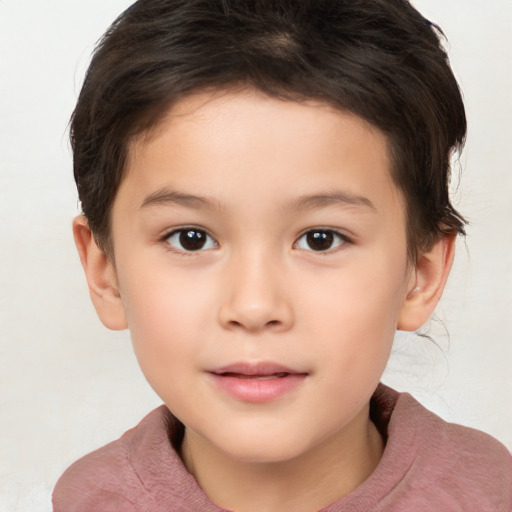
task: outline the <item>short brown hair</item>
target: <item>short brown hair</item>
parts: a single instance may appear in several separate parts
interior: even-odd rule
[[[236,86],[256,88],[271,96],[296,101],[315,99],[358,115],[380,129],[387,136],[393,164],[391,172],[406,201],[409,257],[415,258],[419,248],[427,247],[441,236],[464,233],[464,219],[451,204],[449,196],[450,163],[453,152],[462,148],[466,132],[466,120],[462,98],[441,42],[442,32],[413,8],[407,0],[138,0],[113,23],[96,48],[71,120],[71,138],[74,155],[74,174],[83,211],[100,246],[108,253],[110,249],[110,212],[124,171],[131,139],[153,127],[179,99],[195,91]]]

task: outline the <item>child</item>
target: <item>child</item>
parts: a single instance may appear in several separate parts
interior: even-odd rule
[[[136,355],[146,378],[165,403],[117,441],[79,460],[60,478],[54,493],[54,511],[264,511],[510,511],[512,504],[512,460],[504,446],[483,433],[441,421],[412,398],[379,384],[397,330],[416,331],[427,321],[440,298],[453,261],[455,236],[464,233],[464,219],[451,205],[448,194],[450,157],[462,147],[467,126],[460,93],[439,41],[438,30],[403,0],[139,0],[111,26],[93,57],[71,124],[75,177],[84,214],[74,221],[75,239],[97,313],[109,329],[130,329]]]

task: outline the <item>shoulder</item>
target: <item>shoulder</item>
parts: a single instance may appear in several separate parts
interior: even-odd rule
[[[165,418],[165,407],[159,407],[148,415],[134,428],[128,431],[119,439],[83,457],[68,468],[56,484],[53,495],[54,512],[82,512],[94,510],[105,512],[122,510],[128,512],[139,510],[139,502],[148,498],[148,492],[141,478],[145,456],[152,446],[166,443]]]
[[[408,394],[403,393],[398,400],[389,425],[391,433],[406,440],[413,457],[410,468],[416,477],[409,481],[416,490],[423,489],[431,494],[434,488],[436,499],[441,503],[456,502],[464,506],[460,510],[509,511],[512,504],[512,458],[509,452],[499,441],[480,431],[445,421],[426,409]]]

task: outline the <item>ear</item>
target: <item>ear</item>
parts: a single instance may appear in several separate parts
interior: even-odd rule
[[[455,236],[447,236],[442,238],[431,247],[428,251],[421,254],[412,273],[407,295],[400,311],[397,326],[399,330],[408,331],[417,331],[429,319],[441,297],[453,263],[455,246]]]
[[[121,330],[127,328],[127,322],[124,309],[118,289],[116,273],[114,264],[97,244],[84,216],[77,216],[73,222],[73,233],[75,242],[86,277],[91,298],[99,318],[106,327],[115,330]]]

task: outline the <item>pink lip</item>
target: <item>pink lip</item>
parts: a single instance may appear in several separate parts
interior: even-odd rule
[[[271,362],[246,363],[241,362],[207,371],[215,385],[234,398],[246,402],[260,403],[274,400],[299,386],[304,380],[308,374]]]

